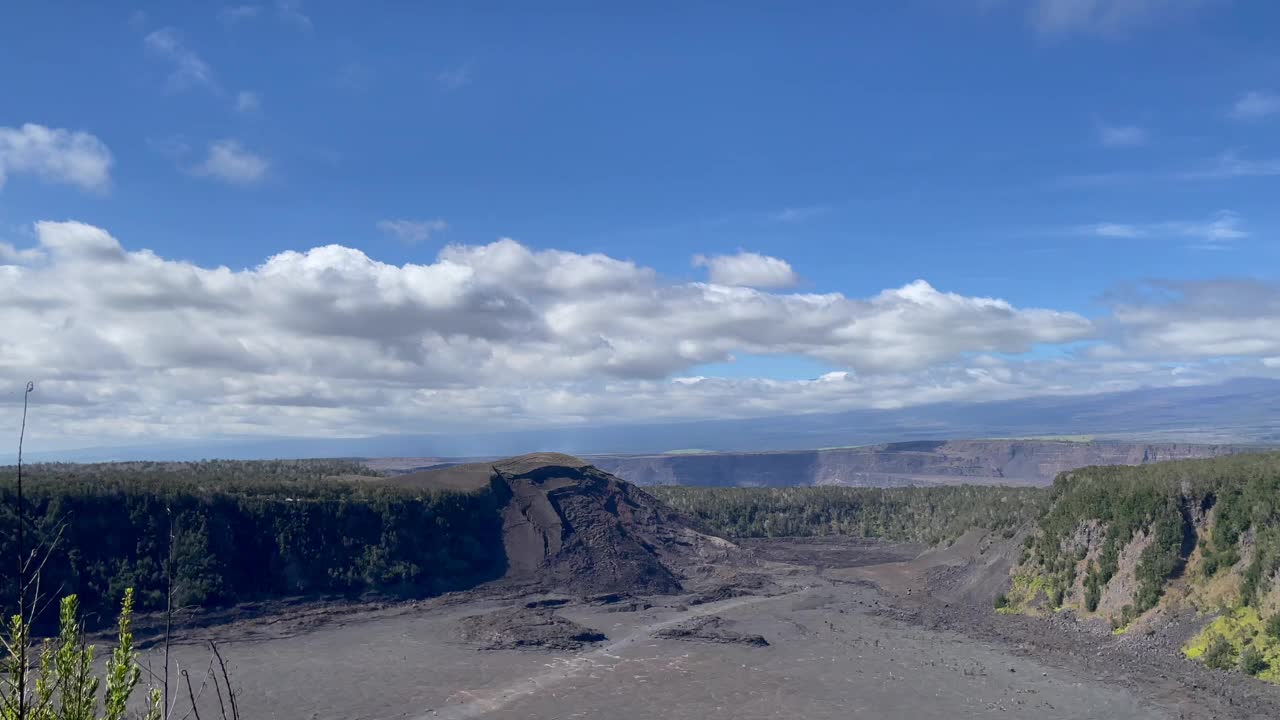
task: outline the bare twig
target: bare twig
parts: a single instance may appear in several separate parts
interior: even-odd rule
[[[213,675],[214,684],[217,695],[222,720],[228,720],[226,712],[226,708],[223,699],[221,688],[216,675]],[[211,660],[210,673],[212,676],[212,664],[213,660]],[[212,640],[209,645],[213,645]]]
[[[166,505],[166,512],[168,519],[168,558],[166,572],[167,587],[166,592],[166,607],[164,649],[164,657],[163,704],[166,709],[164,719],[167,720],[171,712],[170,699],[170,687],[169,676],[171,637],[173,610],[173,575],[174,553],[174,532],[172,511],[170,507]]]
[[[195,720],[201,720],[198,708],[196,695],[193,690],[189,674],[186,670],[182,670],[181,674],[186,684],[191,705],[191,712],[194,713]],[[186,716],[185,714],[182,719],[185,720]]]
[[[22,475],[22,458],[29,396],[34,390],[34,383],[29,380],[24,389],[23,402],[23,412],[18,446],[17,469],[17,486],[16,490],[17,510],[18,590],[18,614],[21,618],[25,610],[27,582],[26,573],[28,562],[25,556],[24,520],[25,516]],[[29,644],[26,638],[20,638],[18,652],[17,705],[17,718],[26,718],[26,678],[28,670],[28,656]]]
[[[209,664],[203,676],[199,689],[195,691],[191,708],[184,714],[180,720],[184,720],[194,712],[197,720],[199,720],[198,708],[197,704],[199,700],[208,686],[210,679],[213,679],[216,686],[217,680],[213,670],[214,660],[210,656]],[[187,680],[189,695],[191,694],[190,688],[189,674]]]
[[[210,640],[210,646],[220,667],[223,678],[226,685],[229,698],[232,710],[232,720],[239,720],[238,707],[234,690],[231,685],[225,663],[217,647],[216,643]]]

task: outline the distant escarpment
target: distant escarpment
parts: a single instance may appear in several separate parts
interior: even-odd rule
[[[1142,465],[1171,460],[1212,457],[1256,450],[1248,446],[1053,440],[975,440],[919,441],[807,451],[590,456],[589,460],[601,469],[640,485],[681,485],[719,487],[774,487],[816,485],[836,485],[870,487],[953,484],[957,483],[1049,485],[1060,472],[1095,465]]]

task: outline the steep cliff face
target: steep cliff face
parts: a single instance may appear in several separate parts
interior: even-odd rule
[[[968,483],[1047,485],[1061,472],[1093,465],[1139,465],[1170,460],[1214,457],[1251,450],[1245,446],[1036,440],[961,440],[953,441],[922,441],[808,451],[749,453],[712,453],[632,456],[591,456],[592,464],[638,485],[749,486],[771,487],[809,485],[887,486]]]
[[[1053,488],[1053,503],[1024,541],[1020,560],[1011,570],[1006,592],[995,603],[1001,611],[1040,614],[1067,611],[1087,621],[1106,622],[1119,634],[1187,624],[1192,638],[1182,647],[1186,656],[1220,668],[1235,667],[1268,680],[1280,680],[1280,453],[1244,455],[1137,467],[1092,467],[1064,474]]]

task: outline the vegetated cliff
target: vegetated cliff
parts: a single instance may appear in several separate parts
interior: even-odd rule
[[[337,461],[290,461],[36,465],[25,468],[25,553],[35,548],[49,555],[41,566],[41,586],[46,592],[78,595],[85,612],[108,617],[127,586],[135,589],[140,611],[165,607],[169,562],[173,563],[174,599],[178,606],[215,606],[292,595],[374,592],[419,595],[466,589],[494,579],[577,593],[679,591],[685,569],[733,549],[733,544],[700,531],[701,525],[635,487],[568,455],[540,454],[390,478],[370,477],[357,464]],[[13,468],[0,468],[0,557],[18,557]],[[8,572],[0,574],[0,614],[16,606],[17,579]],[[50,602],[47,620],[56,619],[58,603]]]
[[[588,456],[594,465],[638,485],[680,485],[725,487],[776,487],[806,485],[837,485],[871,487],[965,483],[1047,485],[1062,471],[1094,465],[1138,465],[1180,459],[1213,457],[1255,450],[1246,446],[1024,439],[1020,440],[976,440],[920,441],[806,451],[746,453],[687,453],[656,455]]]
[[[1069,610],[1081,618],[1107,621],[1117,633],[1155,625],[1159,620],[1191,614],[1203,626],[1184,648],[1185,655],[1216,667],[1233,668],[1280,682],[1280,452],[1167,463],[1143,467],[1093,467],[1062,474],[1054,484],[1051,505],[1025,543],[1021,561],[1012,569],[1010,589],[996,603],[1005,612],[1049,613]]]
[[[46,593],[77,594],[87,614],[110,617],[126,586],[135,588],[139,610],[164,608],[167,583],[166,567],[173,558],[174,602],[180,606],[214,606],[287,595],[379,591],[429,594],[468,587],[501,576],[506,568],[502,548],[501,499],[487,488],[472,492],[395,487],[380,478],[353,478],[362,468],[352,463],[326,461],[196,462],[192,463],[124,463],[89,465],[38,465],[25,468],[26,549],[49,553],[41,569],[41,587]],[[0,557],[17,557],[13,468],[0,468]],[[0,573],[0,610],[13,609],[17,594],[15,573]],[[57,602],[50,602],[48,611],[56,618]]]

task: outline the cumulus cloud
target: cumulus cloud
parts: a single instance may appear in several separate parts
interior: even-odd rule
[[[75,185],[88,190],[104,190],[108,187],[113,157],[106,145],[96,137],[86,132],[51,128],[36,124],[28,123],[18,128],[0,127],[0,189],[2,189],[8,176],[18,174],[32,174],[46,181]]]
[[[1256,120],[1280,113],[1280,95],[1273,93],[1261,91],[1251,91],[1242,96],[1233,106],[1230,113],[1232,117],[1242,120]]]
[[[1218,280],[1213,281],[1152,283],[1112,299],[1112,323],[1119,331],[1111,342],[1096,351],[1104,356],[1124,355],[1170,360],[1181,359],[1226,358],[1245,356],[1264,358],[1280,355],[1280,284],[1254,280]]]
[[[376,228],[380,231],[393,237],[407,244],[415,244],[423,242],[430,238],[434,233],[441,232],[448,228],[448,224],[441,218],[429,220],[408,220],[404,219],[388,220],[382,220],[376,223]]]
[[[740,251],[734,255],[719,255],[713,256],[695,255],[692,262],[694,266],[707,268],[711,282],[719,284],[761,288],[781,288],[794,287],[800,280],[787,261],[751,252]]]
[[[206,158],[191,171],[198,175],[212,177],[228,183],[240,185],[252,185],[261,180],[266,174],[269,168],[269,162],[264,158],[244,148],[238,140],[224,139],[213,142],[209,145]]]
[[[1026,394],[1030,377],[1051,378],[1049,371],[1001,369],[1008,359],[1041,344],[1070,343],[1095,336],[1095,324],[1075,313],[1015,306],[1003,300],[942,292],[921,280],[862,299],[829,294],[782,293],[715,283],[673,283],[640,264],[604,255],[533,249],[507,238],[483,245],[448,245],[431,264],[389,265],[340,244],[279,253],[250,268],[207,267],[125,247],[104,229],[74,222],[43,222],[35,225],[36,246],[0,249],[0,323],[10,330],[0,337],[0,375],[39,378],[60,431],[88,436],[200,433],[350,434],[513,424],[743,415],[907,404],[929,400]],[[674,379],[704,364],[727,361],[735,353],[806,356],[843,369],[812,381]]]
[[[45,256],[43,252],[37,248],[16,249],[11,243],[0,242],[0,265],[14,265],[30,263],[42,260]]]
[[[184,89],[196,86],[215,87],[213,69],[195,52],[186,46],[177,30],[171,27],[166,27],[152,32],[144,37],[144,44],[148,51],[156,57],[171,64],[171,72],[169,78],[170,85],[176,89]]]

